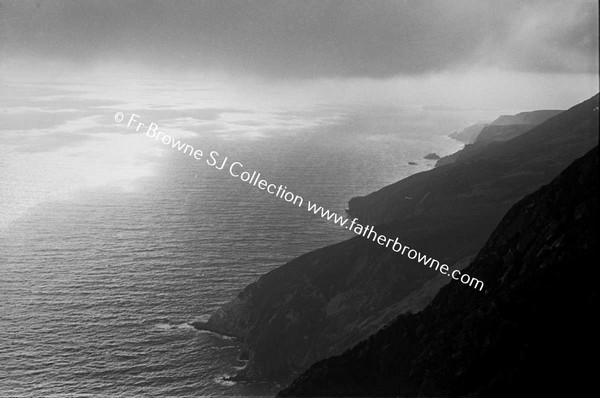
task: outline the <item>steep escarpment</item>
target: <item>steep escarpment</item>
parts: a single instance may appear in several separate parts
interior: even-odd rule
[[[489,123],[478,123],[467,127],[462,130],[453,133],[448,136],[460,142],[462,142],[466,144],[470,144],[474,142],[480,133]]]
[[[501,115],[490,124],[492,125],[527,125],[534,126],[539,124],[563,112],[563,110],[537,110],[535,111],[523,112],[513,115]]]
[[[441,158],[436,162],[435,167],[438,167],[465,160],[477,155],[485,148],[491,144],[496,144],[500,142],[508,141],[519,136],[535,127],[531,125],[488,125],[483,128],[478,136],[473,143],[465,145],[464,148],[454,153]]]
[[[477,123],[467,127],[460,131],[455,132],[449,135],[453,139],[469,144],[474,144],[487,126],[525,126],[525,130],[534,127],[550,118],[559,114],[563,110],[536,110],[538,111],[523,112],[513,115],[502,115],[490,123]]]
[[[390,250],[358,237],[308,253],[264,275],[256,282],[243,289],[236,298],[215,312],[206,323],[194,323],[196,327],[238,337],[244,341],[249,361],[247,367],[239,374],[242,379],[283,378],[307,367],[319,359],[339,353],[378,330],[400,313],[419,311],[427,305],[440,287],[448,283],[447,279],[440,278],[427,267],[419,267]],[[456,249],[443,250],[443,245],[428,245],[429,253],[438,253],[440,261],[456,258],[456,268],[466,267],[469,258],[459,244],[461,240],[460,234],[455,234],[449,241],[455,244]],[[390,235],[394,234],[407,240],[412,236],[420,238],[411,241],[424,246],[430,238],[415,226],[406,226],[402,228],[382,228],[379,232]],[[451,230],[431,230],[432,237],[449,236]],[[455,261],[445,261],[451,265]]]
[[[485,127],[481,132],[473,145],[486,144],[493,142],[503,141],[507,141],[520,135],[529,130],[535,126],[523,124],[518,124],[514,125],[490,125]]]
[[[524,112],[514,115],[503,115],[499,117],[491,123],[480,123],[470,126],[459,132],[451,134],[450,137],[460,141],[465,142],[465,146],[462,150],[439,159],[436,163],[436,167],[452,163],[458,160],[464,160],[477,153],[484,147],[491,143],[508,141],[530,130],[540,124],[562,112],[559,110],[540,110],[538,111]]]
[[[595,388],[595,370],[592,366],[600,349],[595,329],[589,325],[598,305],[597,281],[600,272],[596,265],[598,254],[598,147],[571,165],[552,182],[522,200],[510,209],[466,272],[480,276],[487,282],[485,292],[479,292],[459,284],[451,284],[443,288],[428,307],[418,314],[400,316],[387,327],[343,354],[314,364],[289,387],[281,392],[281,396],[586,396]]]
[[[414,217],[429,217],[433,219],[440,219],[455,212],[468,213],[469,209],[487,214],[489,206],[501,206],[503,212],[518,199],[553,178],[573,160],[587,151],[597,143],[598,116],[597,111],[598,95],[547,120],[519,136],[505,142],[495,142],[479,147],[460,155],[455,162],[424,173],[417,174],[363,197],[353,198],[349,204],[349,213],[369,224],[382,224],[402,222]],[[414,199],[405,200],[406,196]]]
[[[249,379],[282,378],[303,370],[319,359],[339,354],[378,330],[401,313],[418,311],[425,307],[440,286],[449,281],[434,280],[436,272],[361,237],[355,238],[305,254],[264,275],[216,312],[207,323],[196,326],[241,338],[250,361],[240,376]],[[350,211],[358,215],[362,224],[377,225],[376,231],[387,236],[397,236],[400,241],[442,261],[451,266],[464,265],[481,247],[508,208],[524,196],[555,177],[563,168],[597,143],[598,116],[597,112],[598,100],[596,96],[513,140],[495,145],[474,158],[415,175],[365,198],[352,200]],[[511,145],[533,133],[532,138]]]

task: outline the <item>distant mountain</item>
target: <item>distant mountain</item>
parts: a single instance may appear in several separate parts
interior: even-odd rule
[[[478,141],[479,135],[487,135],[491,131],[495,131],[494,136],[503,141],[513,138],[543,122],[550,118],[555,116],[562,112],[562,110],[536,110],[538,111],[523,112],[513,115],[502,115],[495,120],[489,123],[478,123],[467,127],[459,132],[455,132],[449,135],[452,138],[467,144],[472,144]],[[510,126],[514,133],[509,133],[505,136],[500,132],[506,129],[496,127],[488,131],[488,133],[483,134],[490,126]]]
[[[266,274],[242,290],[238,296],[215,312],[206,323],[195,323],[196,327],[238,337],[245,343],[244,355],[250,360],[239,377],[251,379],[283,378],[305,369],[317,360],[339,354],[375,332],[402,313],[419,311],[427,305],[440,287],[449,281],[427,267],[363,238],[358,237],[305,254]],[[551,180],[572,161],[598,144],[598,95],[511,140],[488,145],[471,158],[412,176],[364,197],[352,199],[349,204],[350,215],[358,217],[362,225],[376,225],[377,232],[389,236],[397,236],[400,241],[454,267],[464,267],[482,246],[507,210],[520,199]]]
[[[590,325],[599,305],[597,283],[600,272],[597,266],[599,233],[598,228],[598,146],[582,158],[577,160],[550,184],[529,195],[511,208],[466,272],[486,280],[486,291],[479,292],[458,284],[445,286],[425,310],[417,314],[401,315],[390,325],[343,354],[314,364],[289,387],[281,392],[279,396],[399,396],[403,397],[482,396],[588,396],[596,387],[595,362],[599,353],[598,332]]]

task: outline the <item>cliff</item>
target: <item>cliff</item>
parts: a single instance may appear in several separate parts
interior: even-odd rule
[[[281,396],[585,396],[595,389],[595,369],[592,365],[597,358],[599,345],[596,332],[589,323],[597,309],[598,251],[598,147],[571,165],[552,182],[520,201],[509,210],[473,262],[465,271],[486,281],[486,291],[479,292],[459,284],[451,284],[443,288],[428,307],[418,314],[401,315],[387,327],[343,354],[314,364],[289,387],[281,392]]]
[[[419,311],[427,305],[438,290],[449,279],[439,279],[434,271],[361,237],[355,238],[305,254],[264,275],[241,291],[239,295],[212,315],[206,324],[196,323],[196,327],[235,336],[243,341],[249,362],[239,377],[249,379],[284,378],[303,370],[316,361],[342,352],[373,333],[402,313]],[[363,224],[377,225],[377,231],[388,236],[397,236],[400,241],[452,266],[465,266],[472,255],[476,254],[508,208],[524,196],[555,177],[565,166],[597,144],[598,118],[598,95],[552,119],[509,142],[491,145],[473,158],[412,176],[364,198],[352,199],[349,210],[358,216]]]
[[[383,224],[406,221],[415,217],[429,217],[434,220],[443,220],[458,212],[460,217],[469,212],[480,212],[482,217],[489,212],[489,206],[503,206],[501,215],[517,200],[554,177],[573,160],[593,147],[597,142],[598,117],[597,113],[598,95],[547,120],[517,137],[505,142],[496,142],[475,148],[459,156],[456,161],[427,172],[414,175],[366,196],[350,199],[348,212],[367,224]],[[405,196],[415,198],[410,201],[404,200]]]
[[[560,114],[564,110],[537,110],[535,111],[523,112],[513,115],[501,115],[490,124],[492,125],[529,125],[534,126],[542,123],[550,118]]]
[[[467,127],[459,131],[453,133],[449,135],[449,137],[462,142],[466,144],[470,144],[474,142],[480,133],[489,123],[478,123]]]
[[[473,143],[465,145],[464,148],[452,154],[442,157],[436,162],[435,167],[438,167],[467,159],[479,153],[484,148],[490,144],[501,142],[508,141],[532,129],[535,125],[491,125],[491,124],[484,127],[476,138]]]
[[[450,134],[449,137],[467,144],[474,144],[478,138],[487,126],[504,126],[508,125],[517,126],[527,126],[524,130],[534,127],[550,118],[559,114],[563,110],[536,110],[538,111],[523,112],[513,115],[502,115],[490,123],[478,123],[467,127],[460,131]]]
[[[490,125],[485,127],[481,132],[477,138],[474,144],[476,145],[499,141],[507,141],[520,135],[524,133],[534,127],[534,125],[522,124],[517,124],[513,125]]]

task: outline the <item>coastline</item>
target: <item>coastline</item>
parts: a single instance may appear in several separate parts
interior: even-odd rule
[[[227,319],[247,319],[247,314],[244,314],[243,308],[252,305],[253,293],[256,289],[256,282],[243,287],[235,298],[222,306],[207,319],[189,322],[195,329],[210,332],[223,336],[235,339],[240,345],[238,351],[238,360],[248,361],[246,365],[250,363],[252,351],[245,340],[250,330],[246,327],[241,327],[239,323],[227,323]],[[233,381],[243,381],[251,383],[263,382],[269,380],[273,382],[280,382],[284,380],[290,380],[290,375],[299,374],[299,370],[290,369],[290,373],[282,379],[278,377],[273,378],[257,376],[253,370],[245,366],[241,369],[234,367],[236,374],[229,378]],[[434,160],[425,158],[429,152],[424,150],[420,157],[426,161],[419,164],[420,169],[397,180],[393,184],[419,174],[425,173],[436,168]],[[338,243],[305,253],[280,266],[258,278],[258,284],[262,278],[282,268],[286,268],[290,264],[298,261],[314,252],[327,249],[335,246],[353,241],[355,237],[353,236]],[[442,137],[449,142],[449,152],[456,147],[456,143],[460,143],[461,147],[451,154],[461,151],[464,146],[460,141],[454,139],[448,135]],[[248,325],[248,321],[242,321],[241,324]],[[402,162],[409,162],[407,158]],[[237,314],[232,315],[231,310]],[[349,200],[346,206],[350,206]],[[461,269],[465,265],[461,263]],[[428,296],[429,292],[423,295]],[[382,189],[390,185],[385,185]]]

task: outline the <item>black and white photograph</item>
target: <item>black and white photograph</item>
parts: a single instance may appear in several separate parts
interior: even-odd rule
[[[596,395],[599,346],[597,320],[599,270],[599,4],[597,0],[0,0],[0,397],[583,397]]]

